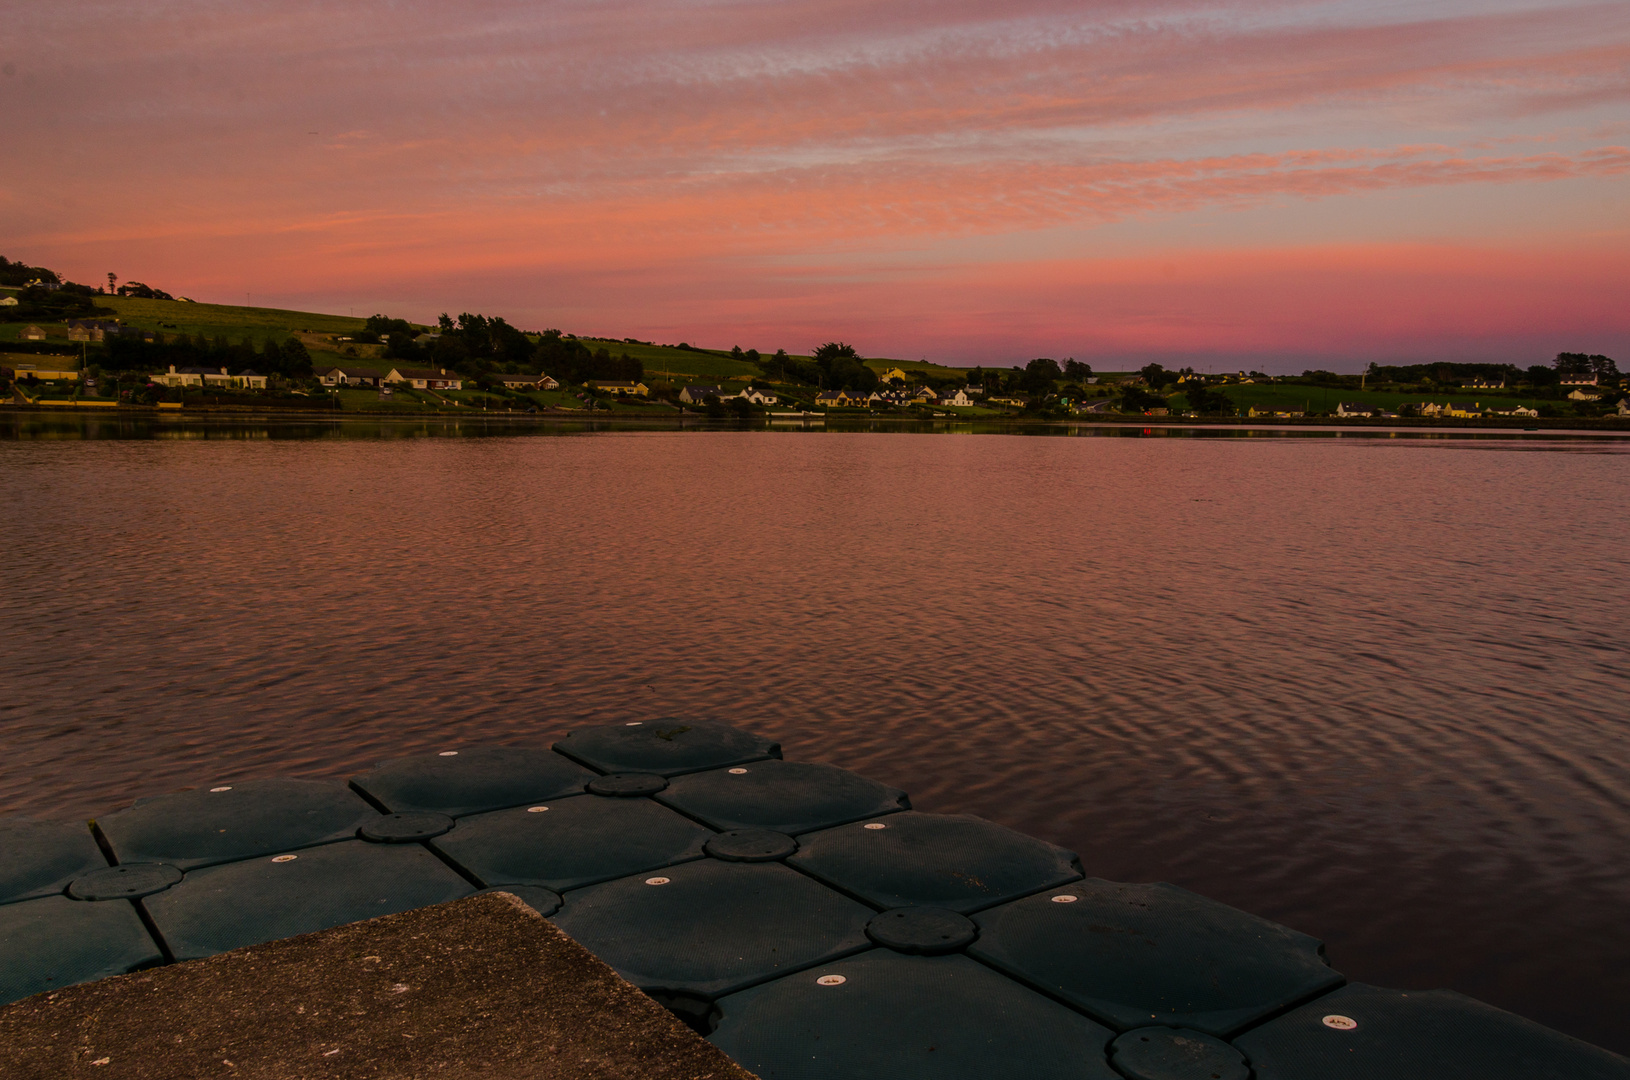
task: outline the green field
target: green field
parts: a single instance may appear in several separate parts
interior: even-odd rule
[[[366,319],[277,309],[152,300],[129,297],[99,297],[96,302],[115,310],[119,319],[128,325],[145,330],[163,330],[170,333],[202,334],[208,337],[223,336],[236,340],[247,338],[260,342],[269,339],[280,340],[302,332],[345,335],[365,329]]]

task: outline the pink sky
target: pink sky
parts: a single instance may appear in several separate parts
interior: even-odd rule
[[[13,7],[0,40],[0,251],[96,283],[110,271],[200,299],[429,318],[444,310],[496,313],[523,327],[797,352],[839,337],[869,354],[1002,365],[1035,356],[1283,370],[1429,358],[1541,362],[1563,348],[1630,357],[1630,5],[1497,0],[1434,3],[1160,2],[759,0],[389,3],[80,0]]]

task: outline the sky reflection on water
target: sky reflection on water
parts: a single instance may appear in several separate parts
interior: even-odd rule
[[[1619,1020],[1630,1001],[1630,938],[1619,923],[1630,894],[1630,678],[1625,672],[1623,440],[1496,437],[933,438],[881,433],[611,432],[564,439],[506,434],[480,440],[243,428],[203,430],[204,438],[50,438],[13,429],[0,446],[8,572],[0,602],[5,694],[0,699],[0,810],[89,817],[145,794],[256,775],[344,776],[397,754],[471,743],[544,743],[576,725],[655,715],[724,719],[780,737],[790,758],[832,761],[909,790],[919,809],[974,812],[1078,850],[1090,874],[1120,880],[1170,880],[1324,938],[1334,964],[1355,979],[1409,988],[1448,985],[1622,1052],[1630,1047]]]

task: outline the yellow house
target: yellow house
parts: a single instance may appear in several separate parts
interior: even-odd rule
[[[80,377],[80,371],[61,366],[61,361],[68,358],[58,357],[41,357],[42,362],[24,363],[16,363],[12,366],[15,373],[14,378],[18,380],[26,379],[30,375],[41,381],[77,381]]]
[[[903,382],[909,381],[908,373],[897,367],[891,367],[879,373],[878,377],[881,382],[888,382],[897,379]]]
[[[587,385],[598,392],[622,395],[648,396],[649,388],[641,382],[623,381],[590,381]]]

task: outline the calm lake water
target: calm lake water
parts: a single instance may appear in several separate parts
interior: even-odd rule
[[[1350,978],[1406,988],[1450,986],[1616,1050],[1630,1049],[1630,686],[1626,556],[1630,443],[1613,439],[1090,435],[1075,437],[809,432],[652,432],[433,438],[416,429],[221,430],[89,439],[82,428],[0,425],[0,811],[82,818],[172,789],[273,774],[342,778],[386,757],[475,743],[544,744],[575,726],[665,715],[725,720],[779,737],[789,758],[835,762],[910,791],[919,810],[975,813],[1077,850],[1090,874],[1120,880],[1168,880],[1316,935]]]

